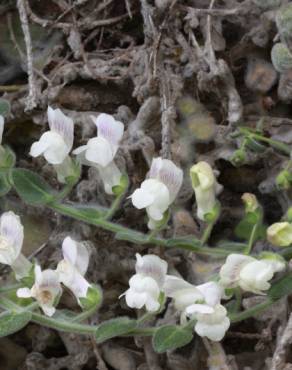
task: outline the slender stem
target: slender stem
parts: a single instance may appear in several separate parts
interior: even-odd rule
[[[69,205],[57,203],[53,203],[48,206],[58,212],[62,214],[85,222],[102,228],[109,231],[113,232],[117,234],[118,239],[131,241],[140,244],[154,244],[166,247],[175,247],[185,249],[191,251],[195,253],[206,255],[223,256],[227,256],[230,254],[230,250],[227,250],[220,248],[203,247],[189,241],[181,241],[174,245],[173,244],[169,245],[167,244],[168,240],[157,237],[153,237],[152,236],[150,240],[147,235],[143,233],[135,231],[118,224],[105,220],[101,218],[93,218],[81,212],[77,209]]]
[[[244,253],[247,255],[249,255],[251,252],[255,238],[256,233],[258,228],[258,223],[256,223],[253,227],[248,243],[248,244]]]
[[[266,309],[276,302],[269,299],[267,299],[267,300],[248,309],[242,312],[233,314],[230,314],[229,317],[232,323],[241,321],[254,316],[258,314]]]
[[[108,210],[104,218],[104,220],[110,220],[118,209],[125,195],[125,192],[123,192],[115,198],[111,205],[111,206]]]
[[[81,322],[85,320],[94,314],[97,310],[97,306],[94,306],[88,310],[84,311],[74,317],[71,321],[72,322]]]
[[[67,321],[59,320],[36,313],[32,313],[32,321],[41,325],[54,329],[65,332],[75,333],[82,334],[94,334],[96,330],[96,326],[86,325],[82,324],[74,323],[71,321]]]
[[[242,299],[242,294],[240,288],[236,288],[234,294],[235,292],[235,300],[236,298],[235,307],[235,312],[236,312],[240,311]]]
[[[215,222],[209,222],[206,227],[200,240],[200,242],[201,246],[202,246],[207,243],[208,240],[210,236],[214,226]]]

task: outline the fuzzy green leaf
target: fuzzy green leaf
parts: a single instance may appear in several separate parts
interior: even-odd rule
[[[31,314],[30,312],[14,313],[8,312],[6,312],[0,315],[0,337],[4,337],[14,333],[20,330],[28,324],[28,323],[31,319]]]
[[[56,193],[53,190],[40,176],[30,171],[25,169],[18,168],[12,170],[12,180],[17,193],[26,203],[31,204],[47,204],[54,201]]]
[[[179,326],[168,325],[160,328],[155,332],[153,339],[153,346],[156,352],[162,353],[168,350],[171,350],[182,347],[189,343],[193,337],[193,332],[192,328],[187,328]]]
[[[137,324],[137,320],[132,320],[127,317],[121,317],[106,321],[99,325],[96,331],[95,336],[97,343],[100,343],[105,341],[111,338],[126,334],[132,331],[136,328]]]
[[[287,295],[292,294],[292,275],[291,273],[275,282],[269,290],[268,292],[268,296],[272,301],[276,301]]]

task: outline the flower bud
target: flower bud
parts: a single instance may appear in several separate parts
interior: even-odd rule
[[[200,220],[205,221],[210,221],[210,216],[214,222],[214,217],[218,217],[218,204],[216,198],[216,194],[220,188],[220,186],[217,182],[211,167],[207,162],[200,162],[190,168],[190,174],[193,188],[195,192],[196,199],[197,205],[197,215]],[[209,214],[208,220],[204,217]]]
[[[57,174],[57,178],[59,182],[64,184],[68,184],[76,182],[80,175],[80,165],[76,162],[69,156],[67,156],[64,161],[60,164],[54,165]]]
[[[280,73],[286,72],[288,70],[292,68],[292,55],[286,45],[282,43],[278,43],[273,46],[271,53],[271,56],[272,62],[276,70]]]
[[[286,170],[283,170],[277,175],[276,180],[276,184],[279,189],[287,190],[290,189],[292,182],[292,174],[290,171]]]
[[[236,167],[238,167],[242,165],[246,162],[246,153],[244,149],[237,149],[230,158],[230,162]]]
[[[279,223],[275,223],[268,227],[267,232],[267,238],[269,242],[275,246],[282,247],[286,247],[292,244],[292,224],[288,222],[277,222]]]
[[[256,211],[257,211],[260,206],[255,195],[250,193],[244,193],[241,198],[243,201],[245,205],[245,212],[248,213],[252,213]]]

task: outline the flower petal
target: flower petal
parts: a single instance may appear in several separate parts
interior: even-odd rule
[[[229,287],[234,287],[238,283],[240,276],[240,272],[243,267],[247,264],[256,260],[252,257],[248,256],[239,254],[230,254],[227,258],[225,264],[221,267],[220,274],[220,281],[224,286]]]
[[[172,161],[159,157],[154,159],[153,159],[150,170],[149,176],[160,181],[168,188],[170,196],[170,204],[174,201],[181,187],[183,180],[183,171],[172,162]]]
[[[113,160],[115,153],[112,148],[108,141],[103,138],[99,137],[97,137],[89,140],[87,144],[87,149],[85,153],[85,158],[89,161],[93,162],[103,167],[107,166]]]
[[[113,194],[112,188],[120,184],[122,175],[120,171],[114,162],[113,161],[108,164],[108,165],[104,167],[98,166],[98,168],[99,174],[102,180],[104,185],[105,191],[108,194]]]
[[[220,303],[222,296],[223,298],[224,292],[223,287],[221,287],[218,283],[214,282],[207,282],[207,283],[197,286],[197,288],[203,295],[206,303],[211,306],[214,306]]]
[[[116,121],[113,116],[103,113],[96,117],[98,118],[92,117],[92,118],[97,127],[98,131],[98,136],[105,139],[106,140],[113,146],[119,147],[118,146],[122,138],[124,130],[124,126],[122,122]]]
[[[89,253],[85,245],[72,239],[72,238],[68,236],[64,240],[62,246],[63,255],[65,260],[68,261],[77,268],[77,270],[82,274],[80,275],[85,275],[86,272],[88,267],[89,261]]]
[[[17,295],[17,297],[22,298],[30,298],[31,296],[31,290],[28,288],[19,288],[16,293]]]
[[[230,326],[230,320],[226,317],[222,322],[214,325],[210,325],[203,322],[198,321],[195,326],[195,331],[198,335],[202,337],[206,337],[211,340],[214,341],[221,341],[225,335],[226,332]]]
[[[53,109],[49,106],[47,111],[48,115],[48,119],[50,130],[57,133],[62,137],[68,148],[68,153],[72,149],[74,137],[74,124],[72,119],[67,116],[59,109]]]
[[[206,304],[193,304],[189,306],[185,309],[187,315],[192,315],[200,313],[201,314],[210,314],[214,313],[214,308]]]
[[[155,280],[160,288],[163,286],[165,279],[167,271],[168,266],[167,262],[155,255],[146,255],[142,257],[141,255],[137,253],[136,256],[137,260],[135,268],[136,269],[136,273],[145,276],[150,277]]]
[[[5,253],[5,249],[10,249],[6,251],[11,257],[9,262],[11,263],[17,258],[21,251],[24,236],[23,229],[19,216],[18,216],[11,211],[2,214],[0,218],[0,236],[4,238],[3,241],[4,244],[8,244],[7,246],[5,245],[1,248],[1,239],[0,242],[0,263],[1,261],[1,252]],[[7,262],[2,262],[5,263]]]
[[[135,190],[131,197],[132,202],[135,208],[140,209],[146,208],[147,207],[152,204],[154,200],[154,196],[145,189],[140,188]]]
[[[47,305],[41,305],[41,307],[43,311],[46,315],[50,317],[53,316],[56,310],[55,307]]]

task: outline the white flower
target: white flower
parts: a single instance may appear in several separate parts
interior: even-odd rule
[[[79,242],[75,241],[69,237],[66,237],[63,242],[62,246],[62,250],[64,259],[60,261],[57,267],[57,271],[59,274],[60,282],[64,284],[67,288],[71,290],[79,302],[79,298],[86,298],[88,289],[90,285],[84,277],[88,267],[89,261],[89,254],[87,249],[85,245]]]
[[[55,109],[55,110],[48,106],[48,120],[50,131],[45,132],[41,137],[40,140],[34,143],[31,148],[30,153],[31,156],[36,157],[43,155],[49,164],[57,165],[62,163],[68,155],[71,150],[73,145],[74,133],[74,127],[73,120],[65,115],[60,109]]]
[[[2,140],[4,128],[4,118],[1,114],[0,117],[0,145],[2,144]]]
[[[206,337],[213,341],[218,341],[222,340],[226,332],[230,326],[230,321],[227,316],[227,312],[224,306],[220,304],[216,304],[214,307],[210,307],[208,312],[205,307],[199,307],[200,305],[195,304],[186,308],[186,314],[192,318],[195,318],[197,321],[195,325],[194,329],[197,334],[202,337]]]
[[[196,286],[191,284],[187,282],[181,278],[175,276],[167,275],[163,288],[164,293],[169,297],[174,298],[174,304],[177,310],[182,311],[184,316],[187,307],[194,304],[200,306],[204,309],[205,308],[209,312],[211,307],[212,307],[219,303],[223,295],[223,289],[218,283],[214,282],[209,282]]]
[[[194,329],[198,335],[207,337],[212,340],[217,341],[222,339],[230,325],[230,321],[227,317],[227,310],[219,303],[224,293],[222,288],[217,282],[209,282],[196,286],[193,285],[178,277],[167,275],[163,290],[167,296],[173,298],[175,307],[177,310],[181,311],[181,322],[185,324],[187,316],[197,320]]]
[[[158,158],[153,159],[149,175],[150,178],[146,180],[142,183],[140,188],[135,190],[131,197],[134,207],[141,209],[145,208],[149,218],[148,228],[154,229],[157,222],[162,221],[164,214],[175,199],[181,187],[183,179],[183,171],[175,165],[172,161],[166,159]]]
[[[102,113],[97,118],[93,117],[92,118],[97,127],[98,133],[97,137],[90,139],[87,144],[78,148],[73,151],[73,154],[78,155],[82,163],[87,165],[96,167],[99,171],[101,177],[103,181],[106,193],[113,194],[112,189],[115,186],[120,184],[122,174],[113,161],[121,141],[124,131],[124,126],[122,122],[117,121],[110,115]]]
[[[277,222],[268,227],[267,232],[267,238],[270,243],[276,246],[283,247],[284,247],[288,246],[292,244],[292,224],[288,222]]]
[[[136,254],[137,261],[135,266],[136,274],[130,279],[129,284],[130,288],[124,293],[127,305],[132,308],[137,308],[139,309],[145,306],[147,311],[156,311],[160,308],[159,298],[165,279],[167,271],[167,262],[154,255],[147,255],[142,257],[140,254]]]
[[[275,272],[281,271],[285,268],[285,264],[267,259],[258,260],[252,257],[238,254],[232,254],[227,257],[225,264],[221,267],[220,274],[220,281],[223,286],[231,288],[239,286],[244,290],[257,294],[261,294],[270,288],[269,280],[271,280]]]
[[[28,275],[30,269],[32,265],[21,253],[24,235],[23,228],[19,217],[11,211],[2,214],[0,218],[0,263],[10,265],[14,271],[18,280]]]
[[[54,270],[49,269],[42,271],[41,270],[40,266],[36,265],[35,268],[35,282],[31,289],[27,288],[21,288],[17,290],[17,296],[23,298],[35,298],[46,315],[51,316],[55,313],[55,309],[54,305],[62,292],[61,285],[60,285],[58,273]]]
[[[216,203],[216,194],[218,194],[222,188],[217,182],[212,169],[210,165],[206,162],[202,161],[191,167],[190,172],[192,183],[193,188],[195,192],[196,199],[197,205],[197,215],[200,220],[205,221],[205,215],[209,213],[213,210]]]

